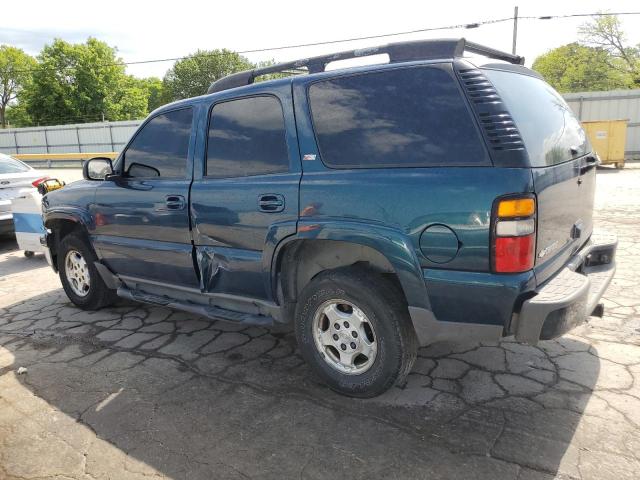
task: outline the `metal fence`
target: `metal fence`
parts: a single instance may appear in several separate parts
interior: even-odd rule
[[[0,130],[0,153],[13,154],[29,154],[99,152],[112,152],[121,150],[143,120],[130,121],[108,122],[39,127],[35,127]]]
[[[640,159],[640,89],[638,90],[623,90],[596,92],[586,92],[565,94],[564,98],[581,121],[624,120],[628,120],[625,153],[626,159]]]

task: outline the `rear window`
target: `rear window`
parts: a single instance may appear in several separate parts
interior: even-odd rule
[[[341,77],[315,83],[308,89],[315,131],[323,163],[334,168],[360,168],[460,166],[489,164],[486,151],[456,82],[446,70],[432,67],[412,67]]]
[[[8,156],[0,156],[0,174],[20,173],[28,171],[30,168],[21,162],[14,159]]]
[[[491,81],[506,105],[522,137],[533,167],[541,167],[561,163],[584,155],[592,151],[588,140],[579,122],[562,97],[547,83],[535,77],[496,70],[487,69],[483,71]]]

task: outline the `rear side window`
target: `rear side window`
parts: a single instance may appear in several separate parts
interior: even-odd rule
[[[206,177],[221,178],[242,177],[286,172],[289,168],[289,161],[282,107],[278,99],[271,96],[257,96],[223,102],[215,105],[211,113],[209,128],[207,150]]]
[[[24,164],[23,163],[8,156],[0,155],[0,174],[19,173],[29,171],[29,167]]]
[[[192,109],[188,108],[159,115],[151,119],[136,136],[124,154],[124,168],[127,176],[139,178],[157,177],[182,178],[186,176],[189,142],[191,133],[192,117]]]
[[[556,91],[544,81],[531,76],[496,70],[487,69],[483,71],[493,84],[507,107],[522,137],[533,167],[541,167],[561,163],[584,155],[590,152],[591,148],[584,131],[568,105]]]
[[[456,82],[446,70],[430,67],[414,67],[348,76],[315,83],[308,89],[315,131],[323,163],[334,168],[368,168],[484,165],[489,163],[485,148]]]

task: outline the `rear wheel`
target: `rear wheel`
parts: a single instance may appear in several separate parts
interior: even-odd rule
[[[393,283],[383,277],[365,269],[345,268],[321,273],[310,282],[300,295],[296,317],[296,335],[302,354],[317,374],[334,390],[347,395],[359,397],[371,397],[381,394],[396,383],[402,382],[410,370],[416,358],[417,343],[402,296]]]
[[[61,281],[66,294],[73,303],[82,309],[93,310],[112,304],[116,299],[115,291],[107,288],[94,265],[97,258],[95,254],[82,237],[75,234],[71,234],[64,237],[61,242],[58,253],[58,268]]]

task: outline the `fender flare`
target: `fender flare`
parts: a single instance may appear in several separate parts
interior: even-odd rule
[[[292,242],[299,240],[330,240],[346,242],[371,248],[383,256],[393,268],[402,288],[409,306],[431,310],[430,304],[421,268],[411,241],[403,231],[383,225],[356,221],[321,220],[312,222],[304,221],[299,222],[297,232],[282,239],[275,248],[271,257],[271,284],[274,288],[277,284],[277,264],[285,247]]]
[[[43,214],[44,227],[50,228],[52,222],[58,220],[71,221],[80,225],[88,232],[92,230],[94,225],[94,220],[87,210],[77,208],[65,208],[59,208],[48,210]]]

